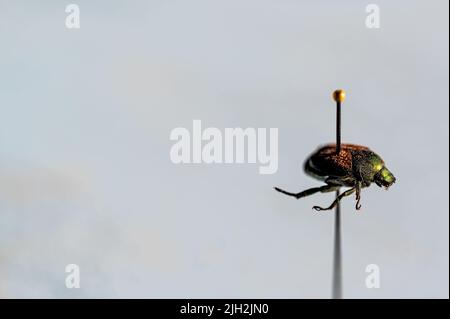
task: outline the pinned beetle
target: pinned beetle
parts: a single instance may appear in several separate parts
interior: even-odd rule
[[[304,165],[304,169],[307,174],[326,183],[324,186],[308,189],[299,193],[291,193],[275,187],[276,190],[286,195],[292,196],[298,199],[304,197],[320,192],[324,193],[338,190],[342,187],[351,187],[338,196],[329,207],[325,208],[314,206],[313,209],[320,211],[333,209],[339,202],[343,198],[356,192],[356,209],[360,210],[361,189],[370,186],[373,182],[380,187],[384,187],[387,189],[397,180],[394,176],[386,167],[383,159],[367,147],[353,144],[342,144],[339,153],[336,153],[336,144],[330,144],[320,148],[307,159]]]

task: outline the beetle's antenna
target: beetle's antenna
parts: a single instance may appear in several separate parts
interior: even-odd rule
[[[341,217],[340,204],[338,201],[335,211],[334,236],[334,240],[333,267],[332,292],[332,299],[342,299],[342,261],[341,238]],[[337,90],[333,92],[333,98],[336,102],[336,153],[339,154],[341,149],[341,102],[345,101],[346,94],[344,90]],[[340,192],[338,189],[336,192],[336,198],[340,196]]]

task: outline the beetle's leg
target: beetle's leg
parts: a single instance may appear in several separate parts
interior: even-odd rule
[[[332,185],[325,185],[321,187],[319,187],[311,188],[304,191],[298,193],[294,193],[288,192],[277,187],[275,187],[275,190],[284,194],[290,196],[296,197],[297,199],[308,196],[314,194],[318,192],[323,192],[321,193],[330,192],[336,190],[340,188],[340,186]]]
[[[349,189],[338,196],[332,203],[329,207],[325,208],[320,207],[318,206],[314,206],[313,209],[315,209],[317,211],[330,210],[334,208],[340,201],[342,198],[351,195],[356,190],[356,186],[354,187]]]
[[[356,184],[356,210],[360,210],[361,208],[360,202],[361,198],[361,188],[362,186],[360,181],[357,181]]]

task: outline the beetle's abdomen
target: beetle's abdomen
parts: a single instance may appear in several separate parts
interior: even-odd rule
[[[369,150],[367,147],[350,144],[342,144],[340,154],[336,153],[336,144],[330,144],[320,148],[307,159],[304,165],[305,172],[311,176],[321,180],[324,180],[329,177],[344,177],[352,174],[352,167],[353,153],[354,151]]]

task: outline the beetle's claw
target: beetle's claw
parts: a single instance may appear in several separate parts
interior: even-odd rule
[[[356,210],[360,210],[361,208],[361,203],[360,205],[361,197],[360,191],[357,191],[356,196],[356,204],[355,206]]]
[[[313,206],[313,209],[317,211],[321,211],[328,210],[327,208],[323,208],[319,206]]]
[[[358,196],[357,201],[355,206],[356,210],[360,210],[362,206],[360,203],[360,196],[359,198]]]

